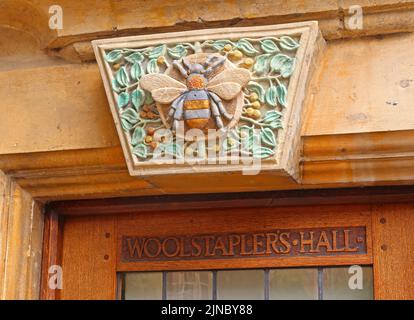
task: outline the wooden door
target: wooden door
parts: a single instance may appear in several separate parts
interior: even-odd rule
[[[374,281],[374,295],[376,299],[414,299],[413,260],[410,249],[414,247],[414,204],[402,204],[372,205],[371,204],[240,208],[224,208],[189,210],[134,212],[120,214],[115,212],[103,215],[88,215],[86,211],[81,215],[65,215],[61,217],[61,227],[59,233],[61,251],[60,262],[63,268],[63,290],[59,290],[59,294],[50,297],[65,299],[116,299],[121,298],[122,276],[125,272],[154,271],[250,269],[273,269],[295,267],[316,267],[360,265],[373,267]],[[201,237],[229,240],[231,235],[238,239],[250,236],[250,249],[241,254],[239,246],[231,256],[228,246],[210,254],[188,256],[184,247],[194,238]],[[290,252],[277,254],[270,249],[269,243],[257,241],[275,233],[292,235]],[[172,250],[165,247],[166,253],[153,247],[157,243],[179,243],[181,238],[184,250]],[[302,234],[307,240],[312,233],[315,238],[313,247],[293,242]],[[149,239],[154,239],[145,257],[145,248],[139,247]],[[136,255],[136,250],[141,250],[141,255]],[[334,243],[339,234],[338,243]]]

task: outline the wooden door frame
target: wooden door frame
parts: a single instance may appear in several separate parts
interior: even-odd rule
[[[265,208],[285,206],[302,206],[350,204],[369,204],[372,212],[372,249],[374,269],[374,279],[375,297],[379,299],[391,297],[382,287],[382,278],[389,276],[378,273],[380,269],[383,274],[386,269],[382,260],[377,257],[384,256],[387,244],[382,243],[382,236],[377,232],[382,229],[382,234],[387,230],[383,228],[388,221],[385,210],[380,210],[381,206],[405,205],[412,206],[414,216],[414,186],[399,186],[397,187],[378,187],[343,189],[300,190],[292,191],[278,191],[220,194],[208,194],[165,196],[155,196],[135,198],[119,198],[92,200],[62,201],[50,203],[46,206],[41,291],[41,299],[59,299],[59,290],[50,290],[47,285],[48,267],[53,264],[61,265],[61,258],[63,223],[65,217],[124,214],[132,213],[200,209],[247,208],[255,208],[260,207]],[[381,257],[385,261],[387,257]]]
[[[139,197],[129,197],[75,200],[50,202],[45,207],[46,214],[54,213],[59,216],[116,214],[121,213],[160,211],[168,211],[193,209],[229,208],[252,207],[302,206],[307,205],[342,204],[370,204],[387,203],[414,202],[414,185],[412,186],[384,186],[349,188],[315,189],[249,192],[225,193],[189,194],[175,195],[162,195]]]

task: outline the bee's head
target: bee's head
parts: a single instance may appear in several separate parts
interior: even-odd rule
[[[187,61],[184,59],[183,58],[183,63],[187,70],[188,74],[203,74],[205,71],[205,67],[202,65],[198,63],[196,63],[192,64]]]

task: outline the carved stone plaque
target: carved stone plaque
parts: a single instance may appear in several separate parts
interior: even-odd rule
[[[225,233],[184,236],[145,237],[125,235],[121,237],[121,262],[167,261],[188,260],[248,258],[263,258],[332,256],[337,256],[361,254],[367,254],[366,227],[343,227],[331,228],[279,229],[246,233]]]
[[[215,29],[150,35],[93,41],[93,45],[119,136],[131,175],[229,171],[247,170],[251,164],[260,164],[260,169],[282,171],[295,178],[299,178],[299,150],[302,109],[311,70],[322,42],[316,21],[288,25]]]

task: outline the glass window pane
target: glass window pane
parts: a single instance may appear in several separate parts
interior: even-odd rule
[[[318,300],[318,272],[317,268],[292,268],[290,269],[274,269],[269,271],[269,298],[272,300]]]
[[[217,299],[233,299],[248,300],[246,299],[260,300],[264,299],[264,270],[233,270],[231,271],[217,271]]]
[[[373,299],[373,288],[372,267],[368,266],[358,266],[352,267],[346,266],[348,267],[341,267],[323,268],[323,299],[328,300],[337,300],[341,299],[346,300],[369,300]],[[358,278],[362,275],[362,279]],[[358,286],[359,283],[363,285]]]
[[[203,299],[208,300],[212,299],[212,272],[208,271],[191,271],[187,272],[168,272],[166,281],[167,295],[167,299],[174,300],[180,300]]]
[[[162,272],[140,272],[138,273],[125,273],[124,294],[125,300],[162,300]]]

